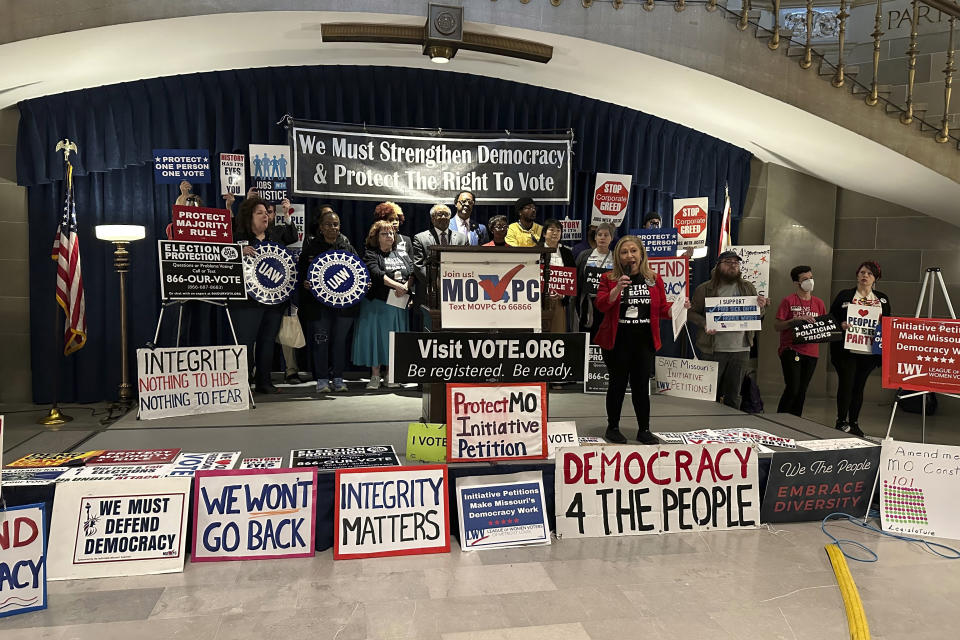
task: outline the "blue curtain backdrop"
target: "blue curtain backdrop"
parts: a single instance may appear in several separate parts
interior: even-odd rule
[[[17,155],[18,182],[27,187],[30,225],[31,343],[34,401],[44,404],[52,399],[52,372],[62,340],[53,336],[55,271],[49,252],[63,202],[63,155],[54,151],[57,141],[67,137],[77,143],[81,152],[73,157],[89,335],[87,346],[61,362],[59,399],[64,403],[113,399],[119,379],[119,284],[112,266],[113,246],[95,238],[94,225],[109,223],[143,224],[147,229],[147,238],[131,245],[132,265],[128,280],[130,351],[152,339],[160,309],[156,240],[163,237],[178,187],[153,184],[152,150],[156,148],[208,148],[212,156],[231,151],[246,153],[249,143],[285,144],[286,131],[276,123],[286,114],[313,120],[386,126],[479,130],[574,130],[574,185],[571,205],[541,207],[540,216],[588,219],[595,172],[631,173],[634,187],[625,228],[638,226],[646,211],[657,210],[668,226],[673,197],[710,197],[709,246],[716,245],[725,184],[729,185],[735,219],[742,211],[749,181],[750,153],[733,145],[648,114],[577,95],[492,78],[442,71],[376,67],[333,66],[268,68],[205,73],[154,79],[84,90],[22,102]],[[367,201],[334,201],[346,234],[359,246],[368,228],[375,203]],[[429,203],[403,206],[407,218],[401,231],[408,236],[427,228]],[[211,314],[203,314],[190,331],[216,341],[226,336]],[[207,206],[220,206],[218,172],[214,166],[214,184],[194,186]],[[708,261],[698,260],[693,273],[695,283],[708,277]],[[479,207],[479,220],[507,211],[507,207]],[[309,201],[308,212],[320,201]]]

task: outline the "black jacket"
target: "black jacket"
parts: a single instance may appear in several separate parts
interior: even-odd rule
[[[832,302],[829,313],[834,319],[838,326],[842,323],[847,321],[847,308],[856,293],[856,288],[841,290]],[[843,348],[844,341],[830,342],[831,361],[851,357],[869,357],[876,358],[879,362],[880,356],[868,354],[860,354],[852,352]],[[881,317],[891,315],[891,307],[887,295],[875,289],[872,293],[878,298],[881,304]]]
[[[388,275],[392,278],[394,274],[386,272],[386,259],[389,254],[385,254],[378,249],[369,248],[365,249],[364,260],[370,273],[371,283],[371,288],[366,296],[371,299],[378,299],[385,301],[394,293],[393,289],[384,284],[384,276]],[[415,286],[414,274],[416,269],[409,254],[396,252],[395,254],[403,263],[403,275],[409,292],[413,293]]]
[[[576,262],[571,250],[562,244],[557,247],[564,267],[576,267]],[[544,280],[546,283],[549,279],[550,261],[550,255],[543,255],[544,273]],[[569,302],[569,296],[564,296],[561,301],[561,305],[566,306]],[[579,275],[577,279],[579,280]]]
[[[303,284],[307,276],[311,262],[320,254],[334,250],[342,250],[359,255],[345,235],[340,234],[333,244],[328,243],[322,235],[312,238],[302,249],[298,264],[298,285],[299,299],[298,316],[303,320],[314,320],[320,318],[320,312],[324,305],[317,301],[312,292],[303,288]],[[359,312],[359,304],[353,307],[334,310],[345,316],[356,316]]]

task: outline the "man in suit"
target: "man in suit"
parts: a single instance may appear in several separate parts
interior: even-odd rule
[[[458,196],[455,204],[456,214],[451,220],[450,225],[453,230],[463,233],[468,239],[468,244],[475,246],[487,244],[491,239],[486,226],[477,222],[475,218],[471,219],[474,212],[475,198],[474,193],[467,191],[463,191]]]
[[[428,286],[426,268],[427,261],[430,255],[429,247],[434,245],[447,246],[463,246],[469,244],[467,236],[460,232],[450,229],[451,209],[443,204],[436,204],[430,210],[432,224],[431,228],[415,235],[412,241],[412,258],[415,268],[415,275],[418,282],[414,292],[416,308],[420,308],[427,300],[426,294]],[[429,323],[428,316],[424,321]]]

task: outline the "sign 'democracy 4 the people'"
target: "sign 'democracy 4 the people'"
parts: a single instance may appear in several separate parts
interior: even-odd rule
[[[464,253],[442,253],[441,260],[440,306],[442,326],[447,329],[523,328],[537,330],[541,329],[541,300],[542,282],[536,254],[489,254],[478,260],[476,254]]]
[[[447,384],[448,461],[471,461],[545,458],[548,452],[546,429],[546,383],[519,383],[511,385],[494,384]]]
[[[960,393],[960,320],[884,317],[882,332],[886,343],[882,351],[882,383],[885,388],[901,388],[917,391],[937,391],[951,393]]]

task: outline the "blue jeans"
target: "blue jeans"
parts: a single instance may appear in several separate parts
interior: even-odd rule
[[[348,343],[347,335],[354,321],[354,316],[344,316],[339,310],[323,307],[320,311],[320,316],[310,322],[310,331],[311,335],[307,337],[308,343],[312,350],[315,379],[342,378],[346,364]],[[330,360],[329,355],[332,348],[332,376],[330,376]]]
[[[231,307],[231,312],[239,344],[246,345],[248,352],[248,369],[252,371],[256,364],[255,384],[259,387],[268,387],[271,383],[271,372],[276,338],[279,331],[286,304],[268,306],[256,304]]]

